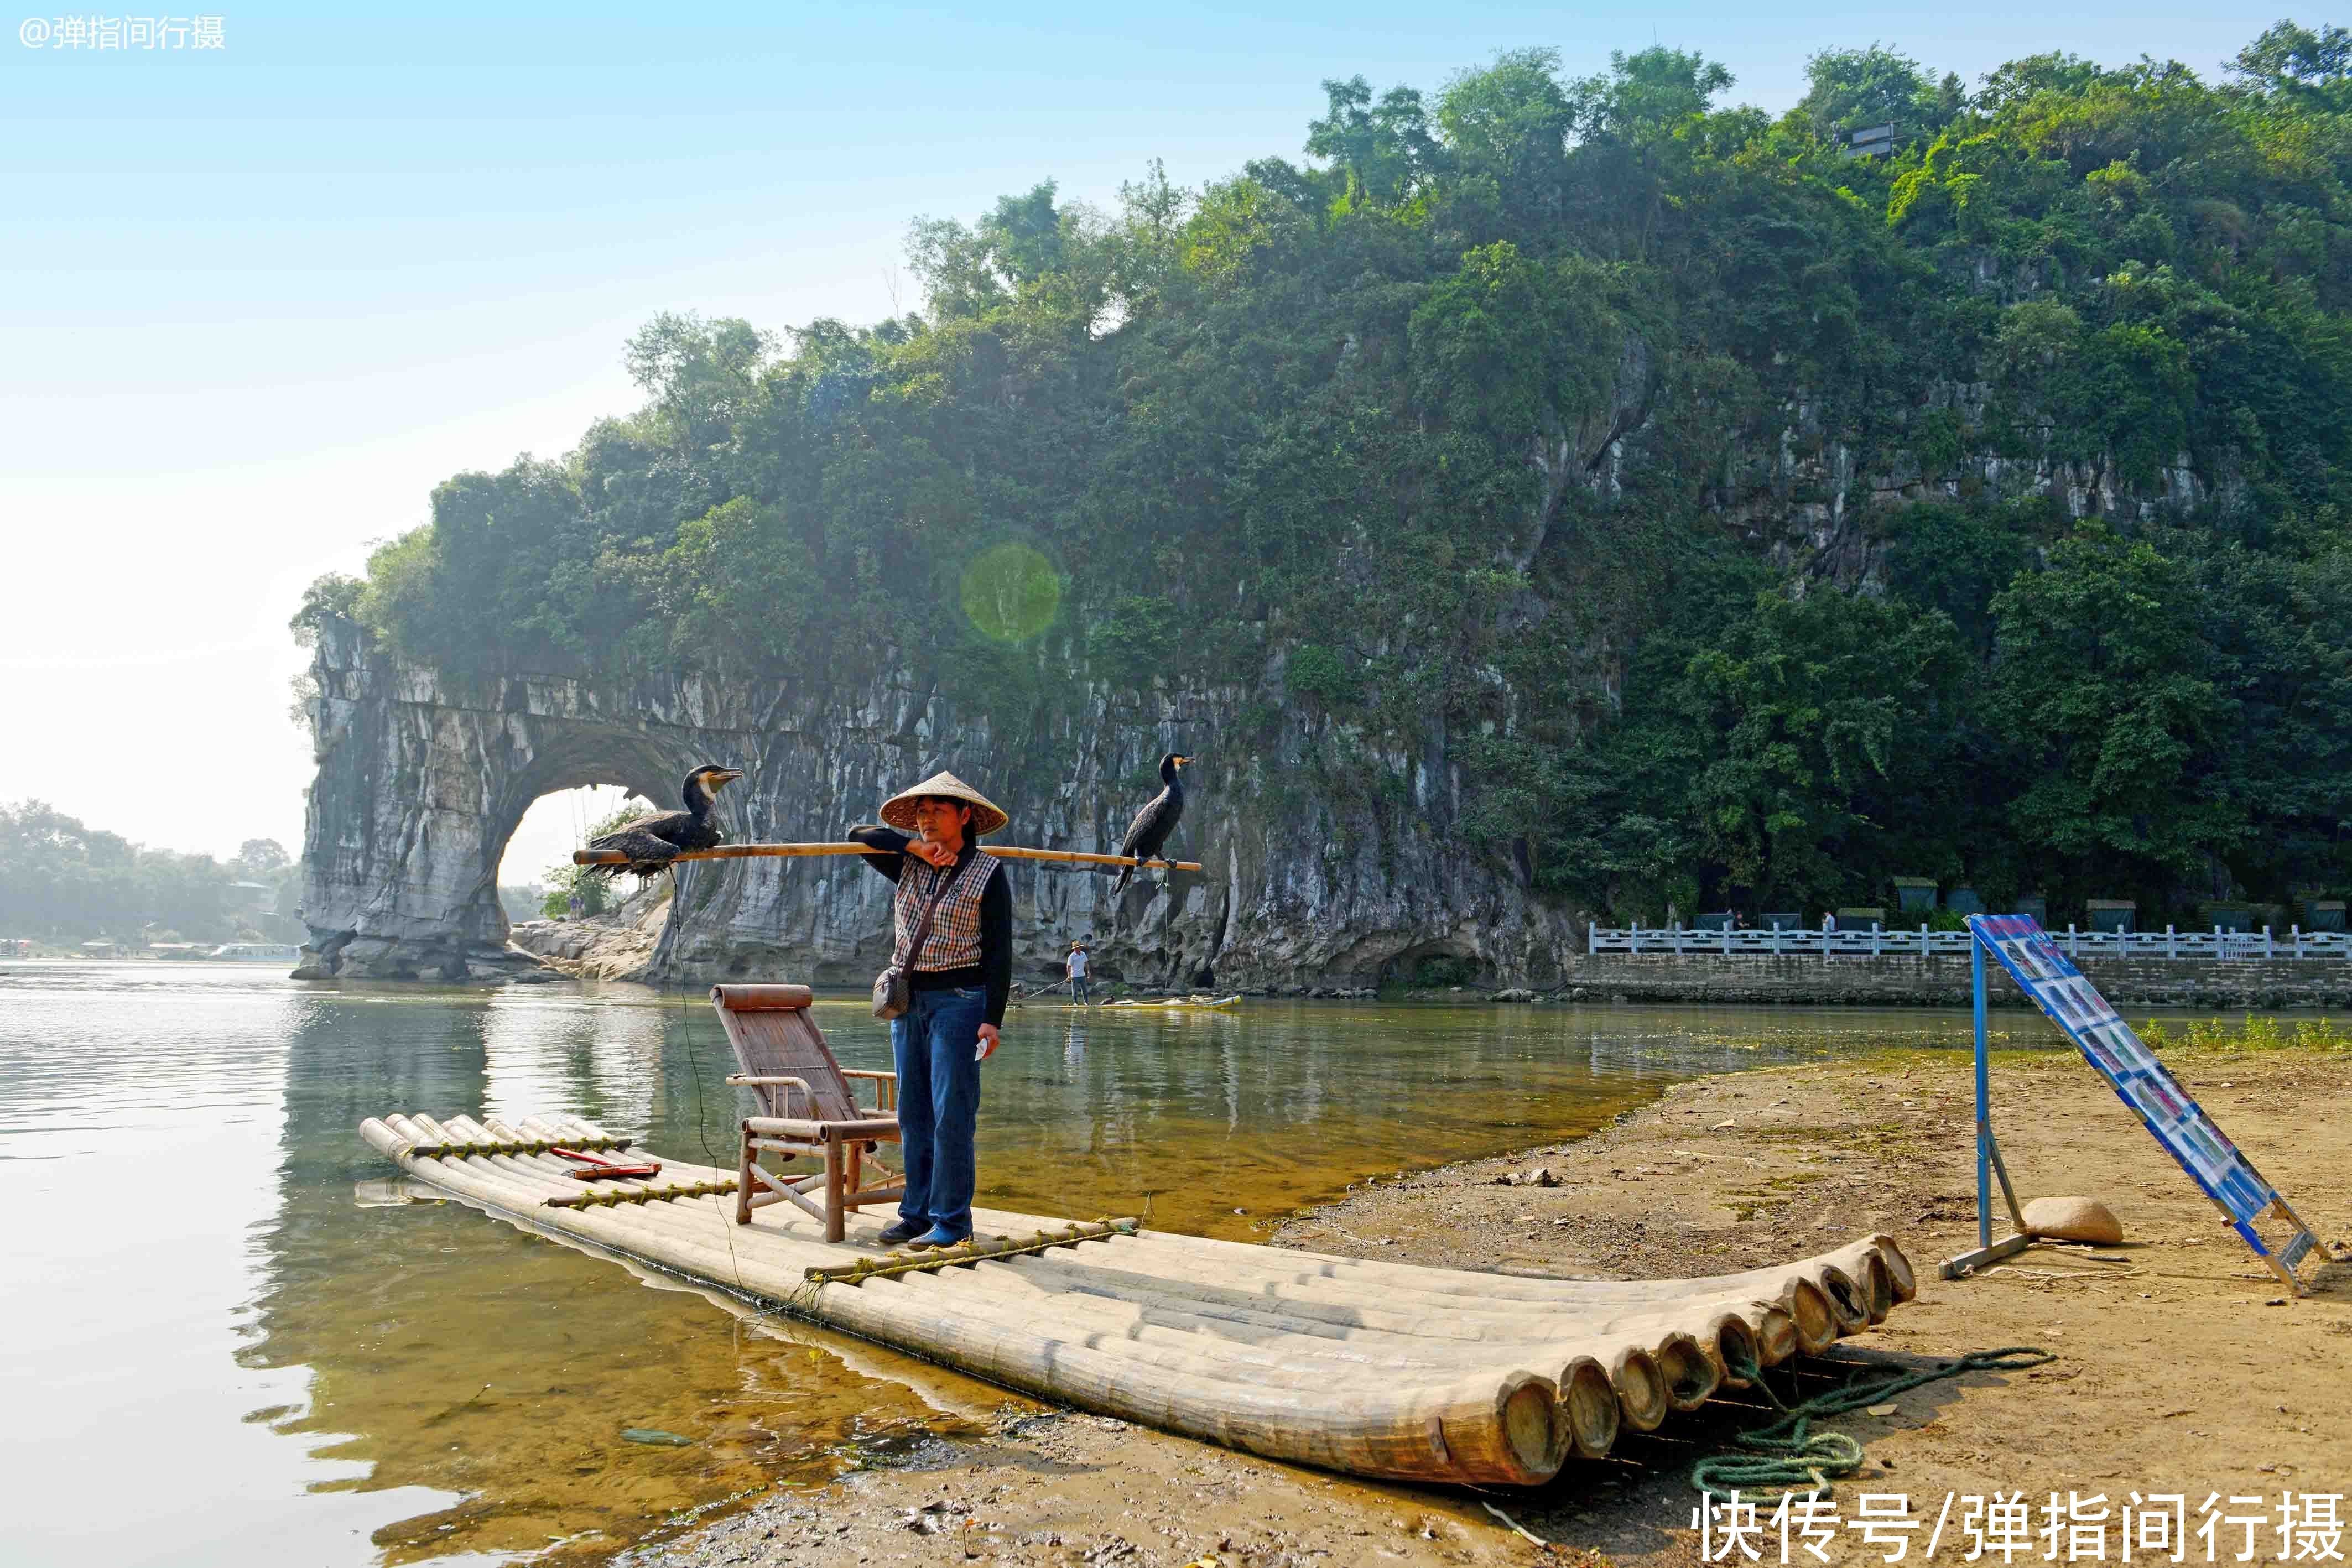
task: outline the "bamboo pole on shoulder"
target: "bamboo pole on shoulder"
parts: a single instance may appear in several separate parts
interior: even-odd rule
[[[853,842],[727,844],[683,852],[673,857],[671,862],[864,855],[878,852],[867,845]],[[982,844],[982,851],[999,859],[1145,869],[1157,867],[1176,871],[1200,872],[1202,863],[1095,852]],[[572,863],[583,866],[627,865],[631,860],[624,852],[581,849],[572,852]]]

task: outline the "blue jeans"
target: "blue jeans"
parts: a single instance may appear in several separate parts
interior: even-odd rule
[[[1072,977],[1072,989],[1074,1002],[1084,1006],[1089,1001],[1087,981],[1087,977],[1082,973]]]
[[[986,989],[979,987],[912,992],[908,1010],[891,1022],[906,1188],[899,1210],[902,1220],[938,1228],[961,1239],[972,1233],[971,1210],[976,1182],[975,1133],[980,1097],[979,1028],[986,1017]]]

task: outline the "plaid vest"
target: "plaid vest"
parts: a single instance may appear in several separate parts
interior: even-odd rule
[[[961,869],[934,867],[910,855],[905,860],[894,902],[895,947],[902,955],[921,921],[923,908],[945,883],[950,884],[940,900],[919,954],[900,960],[909,971],[940,971],[976,967],[982,962],[981,902],[990,877],[1001,862],[986,853],[975,852]]]

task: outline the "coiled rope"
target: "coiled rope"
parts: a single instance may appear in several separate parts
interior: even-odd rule
[[[1690,1485],[1704,1494],[1772,1490],[1832,1495],[1832,1481],[1855,1475],[1864,1459],[1861,1441],[1843,1432],[1811,1432],[1811,1421],[1882,1403],[1913,1388],[1978,1371],[2021,1371],[2055,1361],[2058,1356],[2039,1347],[2019,1346],[1971,1353],[1930,1368],[1906,1372],[1883,1366],[1857,1366],[1843,1385],[1792,1406],[1785,1402],[1769,1387],[1760,1365],[1747,1355],[1726,1355],[1727,1370],[1757,1387],[1781,1415],[1776,1422],[1739,1435],[1734,1442],[1748,1453],[1710,1455],[1696,1461],[1689,1473]]]

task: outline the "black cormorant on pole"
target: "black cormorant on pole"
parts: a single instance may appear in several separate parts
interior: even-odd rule
[[[1159,770],[1164,788],[1135,817],[1118,852],[1141,860],[1158,858],[1181,819],[1184,805],[1184,794],[1179,771],[1193,758],[1171,752],[1163,756]],[[1121,867],[1112,892],[1114,900],[1121,894],[1137,867]]]
[[[590,850],[620,852],[630,857],[625,864],[589,866],[587,874],[613,876],[625,871],[647,879],[668,868],[672,859],[684,851],[715,848],[725,836],[710,817],[717,789],[742,776],[741,771],[706,764],[689,772],[680,788],[687,810],[641,817],[589,841]]]

